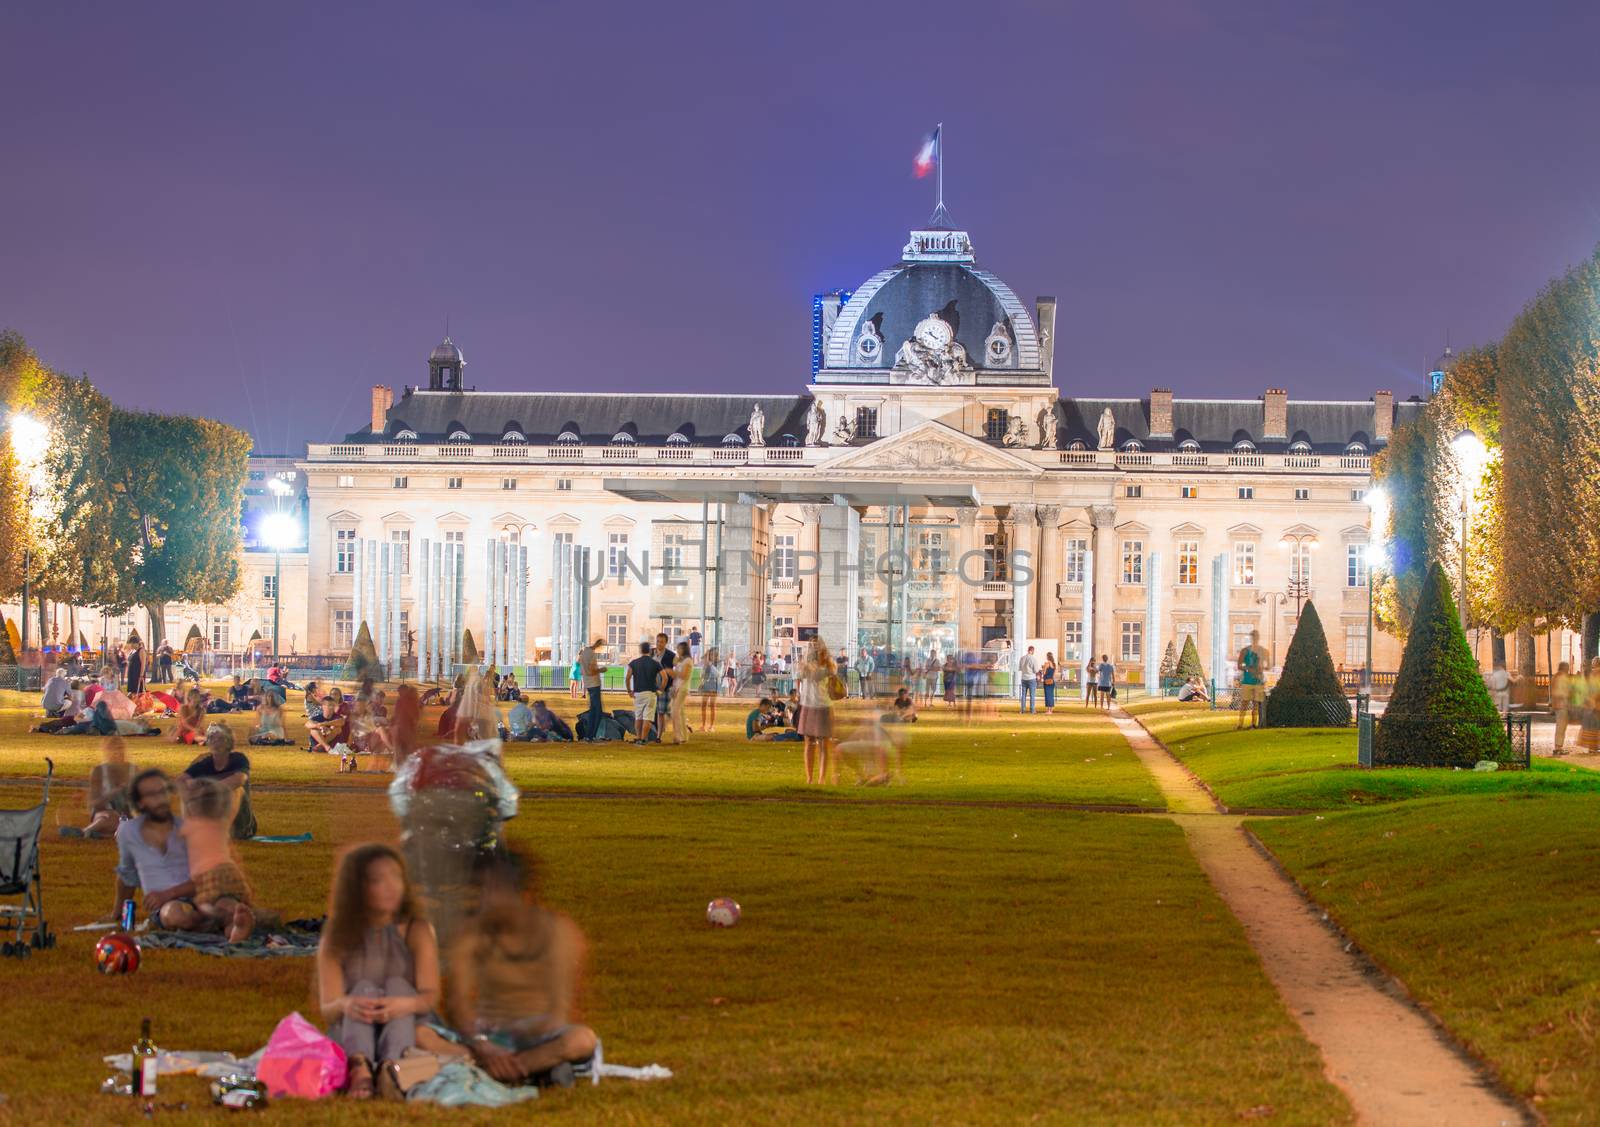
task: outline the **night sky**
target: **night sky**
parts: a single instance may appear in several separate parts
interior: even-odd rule
[[[1420,393],[1427,361],[1443,349],[1493,339],[1537,289],[1600,242],[1600,4],[1283,4],[1009,4],[953,4],[70,4],[9,5],[0,20],[5,172],[0,178],[0,325],[19,329],[52,365],[91,377],[122,404],[216,416],[251,430],[261,451],[287,451],[364,426],[370,385],[426,382],[426,355],[448,327],[468,358],[467,383],[491,390],[800,391],[809,376],[810,295],[856,283],[897,258],[907,230],[928,218],[933,189],[910,172],[922,135],[945,121],[947,204],[979,255],[1026,300],[1050,292],[1061,302],[1055,380],[1065,394],[1255,396],[1269,385],[1314,398]]]

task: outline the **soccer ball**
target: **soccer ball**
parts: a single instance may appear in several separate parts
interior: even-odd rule
[[[706,910],[706,918],[709,925],[726,928],[734,926],[739,921],[741,914],[740,905],[731,898],[719,897],[710,902]]]
[[[119,932],[108,934],[101,938],[95,946],[96,967],[103,974],[130,974],[138,969],[141,959],[141,947],[131,935]]]

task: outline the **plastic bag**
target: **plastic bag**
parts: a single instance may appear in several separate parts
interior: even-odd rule
[[[256,1068],[257,1079],[266,1085],[270,1097],[319,1098],[341,1089],[346,1082],[348,1069],[345,1051],[295,1011],[279,1022],[271,1036]]]

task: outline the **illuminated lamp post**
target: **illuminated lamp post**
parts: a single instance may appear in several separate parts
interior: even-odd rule
[[[1375,567],[1384,560],[1389,516],[1389,497],[1383,486],[1375,486],[1366,491],[1365,500],[1369,509],[1369,534],[1365,562],[1368,601],[1366,631],[1366,665],[1363,676],[1363,686],[1370,695],[1373,685],[1374,607]]]
[[[1294,534],[1290,533],[1284,535],[1279,542],[1279,548],[1291,551],[1291,566],[1288,584],[1288,595],[1296,600],[1296,622],[1297,626],[1301,615],[1304,601],[1309,595],[1309,579],[1308,570],[1301,565],[1304,555],[1302,549],[1306,546],[1315,551],[1321,545],[1315,533]]]

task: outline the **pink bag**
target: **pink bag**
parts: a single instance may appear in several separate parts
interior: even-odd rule
[[[327,1037],[296,1011],[280,1021],[270,1038],[256,1069],[257,1079],[266,1085],[269,1096],[276,1098],[284,1096],[313,1099],[333,1093],[344,1086],[347,1076],[347,1059],[343,1048]]]

